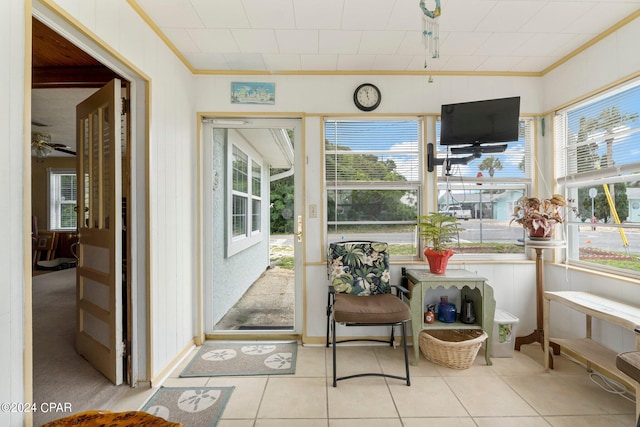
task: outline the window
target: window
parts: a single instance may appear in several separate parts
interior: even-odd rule
[[[383,240],[390,243],[390,254],[395,257],[418,257],[415,227],[420,205],[422,167],[421,157],[422,137],[422,122],[419,118],[402,119],[344,120],[326,118],[324,125],[325,151],[325,180],[327,193],[328,241],[359,239]]]
[[[579,210],[578,216],[569,219],[567,228],[568,261],[595,268],[638,277],[640,273],[640,264],[638,260],[640,233],[640,80],[636,80],[557,112],[554,119],[558,182]]]
[[[229,230],[228,255],[232,255],[262,240],[262,201],[261,197],[262,189],[262,167],[257,157],[248,146],[240,148],[241,144],[238,140],[238,144],[230,142],[230,162],[229,166],[230,176],[230,219]],[[230,141],[234,140],[235,131],[230,131],[229,136]]]
[[[456,216],[463,222],[462,227],[466,230],[460,233],[460,242],[453,250],[458,253],[479,254],[483,257],[511,254],[524,254],[523,238],[524,234],[522,227],[509,226],[515,201],[530,192],[533,171],[532,152],[534,129],[534,118],[521,118],[518,141],[508,142],[506,151],[499,153],[484,153],[477,159],[471,154],[456,154],[452,157],[467,157],[469,161],[465,164],[454,164],[438,166],[437,170],[438,182],[438,209]],[[440,129],[440,121],[436,122],[437,158],[446,160],[453,155],[446,146],[439,145]]]
[[[49,182],[50,186],[49,197],[49,228],[53,230],[75,230],[77,227],[77,216],[75,211],[76,205],[77,178],[74,170],[63,170],[49,169]]]

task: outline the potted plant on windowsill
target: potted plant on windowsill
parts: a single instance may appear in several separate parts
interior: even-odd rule
[[[578,209],[569,205],[574,200],[568,200],[563,196],[559,194],[554,194],[550,199],[539,199],[535,197],[521,197],[516,201],[511,221],[522,225],[531,240],[550,240],[553,235],[556,224],[562,224],[570,210],[578,215]]]
[[[444,274],[449,258],[453,255],[453,251],[450,247],[451,243],[460,231],[464,231],[455,217],[445,213],[432,212],[426,215],[418,217],[418,224],[419,234],[424,240],[426,247],[424,251],[425,256],[428,260],[431,272],[437,274]]]

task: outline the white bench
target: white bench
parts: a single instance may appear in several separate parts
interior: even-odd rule
[[[640,414],[640,399],[638,399],[638,383],[632,380],[617,368],[616,363],[617,352],[605,347],[591,339],[592,325],[592,318],[597,318],[636,332],[640,332],[640,307],[634,306],[586,292],[568,291],[560,291],[556,292],[546,291],[544,295],[543,317],[544,339],[544,348],[545,354],[549,354],[550,342],[558,344],[562,350],[586,364],[588,370],[595,370],[607,375],[624,384],[630,389],[636,391],[636,419]],[[550,312],[550,301],[559,303],[586,314],[586,337],[577,339],[568,339],[550,338],[549,334]],[[640,350],[640,334],[636,334],[636,351]],[[549,370],[549,358],[545,356],[545,371]]]

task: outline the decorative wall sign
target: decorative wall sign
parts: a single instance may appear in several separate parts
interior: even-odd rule
[[[275,83],[259,82],[231,82],[231,104],[260,104],[275,105]]]

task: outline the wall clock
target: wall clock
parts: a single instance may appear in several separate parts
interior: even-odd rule
[[[381,100],[381,93],[379,89],[374,85],[370,83],[365,83],[357,87],[355,91],[353,96],[354,102],[357,108],[363,111],[372,111],[376,109],[380,104]]]

